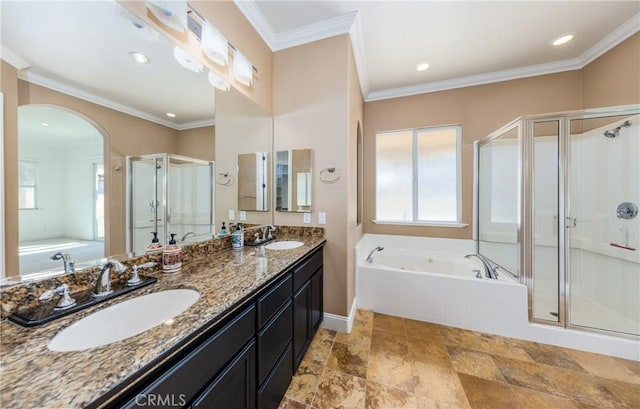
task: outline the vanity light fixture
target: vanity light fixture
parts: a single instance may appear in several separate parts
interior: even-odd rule
[[[174,48],[174,57],[179,64],[185,68],[196,73],[199,73],[203,71],[203,64],[198,61],[186,52],[176,45]]]
[[[570,33],[561,36],[552,41],[552,45],[555,46],[559,46],[567,43],[571,41],[575,36],[574,34]]]
[[[230,84],[225,80],[217,74],[210,70],[209,69],[208,75],[208,79],[211,85],[218,89],[219,89],[223,91],[228,91],[230,88]]]
[[[176,114],[169,112],[167,112],[166,115],[167,117],[174,118],[176,117]]]
[[[234,75],[236,80],[242,84],[247,86],[251,86],[253,82],[253,66],[251,63],[243,54],[236,50],[234,58]]]
[[[187,18],[188,6],[186,0],[177,1],[175,0],[147,0],[145,4],[147,8],[161,23],[178,32],[183,33],[187,30]]]
[[[425,62],[421,62],[416,65],[416,70],[421,72],[427,70],[429,67],[429,63]]]
[[[205,55],[214,62],[220,65],[224,66],[227,64],[229,49],[227,39],[212,24],[205,20],[203,24],[202,39],[201,43]]]
[[[139,52],[138,52],[133,51],[129,52],[129,55],[132,59],[141,64],[146,64],[149,62],[149,58],[145,55]]]

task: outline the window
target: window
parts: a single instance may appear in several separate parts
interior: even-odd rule
[[[37,209],[37,162],[33,161],[21,160],[19,162],[19,207],[21,210],[28,209]]]
[[[461,126],[445,126],[410,130],[379,133],[376,136],[376,222],[405,223],[460,223],[460,174]]]

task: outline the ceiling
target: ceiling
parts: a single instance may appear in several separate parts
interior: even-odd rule
[[[103,137],[93,125],[86,120],[71,112],[55,107],[43,105],[26,105],[20,107],[18,111],[18,127],[20,134],[20,144],[24,143],[32,146],[39,145],[45,146],[54,143],[58,146],[74,145],[92,143],[102,146]]]
[[[513,1],[509,2],[459,1],[274,1],[235,0],[237,5],[273,51],[284,49],[340,34],[350,33],[363,95],[367,101],[403,96],[581,68],[640,29],[640,1]],[[20,76],[38,84],[177,129],[183,129],[212,124],[214,113],[214,91],[207,81],[205,72],[197,74],[180,67],[173,58],[173,45],[162,36],[133,28],[134,17],[122,14],[114,0],[90,1],[6,1],[0,1],[2,58],[23,69]],[[551,47],[549,43],[556,37],[567,32],[576,33],[575,40],[563,46]],[[130,51],[141,51],[149,56],[151,64],[136,64],[128,55]],[[431,67],[423,72],[415,71],[416,64],[425,60]],[[173,119],[164,116],[167,111],[178,115]]]
[[[640,1],[337,1],[302,1],[236,0],[237,5],[272,49],[278,50],[343,33],[351,34],[361,84],[366,101],[380,99],[582,68],[586,64],[640,29]],[[560,47],[552,47],[549,43],[564,33],[574,33],[576,39]],[[422,73],[414,69],[419,62],[429,62],[430,68]]]

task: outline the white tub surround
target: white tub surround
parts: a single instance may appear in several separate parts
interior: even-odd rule
[[[495,280],[475,277],[471,270],[478,268],[477,261],[465,259],[463,255],[475,252],[475,243],[471,240],[458,240],[365,234],[356,247],[356,291],[358,308],[433,323],[599,353],[640,361],[640,341],[636,339],[616,337],[546,325],[528,323],[527,287],[503,273]],[[365,258],[376,245],[384,247],[383,251],[373,253],[374,263],[366,263]],[[421,262],[433,271],[417,272],[406,267],[415,267]]]

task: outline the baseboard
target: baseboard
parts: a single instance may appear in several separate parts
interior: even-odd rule
[[[338,332],[345,333],[350,333],[353,325],[357,308],[356,298],[354,297],[348,317],[343,316],[324,312],[324,319],[321,327]]]

